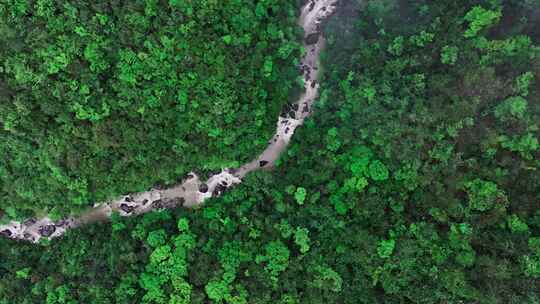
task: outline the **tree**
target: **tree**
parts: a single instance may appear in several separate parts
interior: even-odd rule
[[[492,25],[498,21],[502,15],[500,11],[488,10],[480,6],[475,6],[465,15],[464,20],[469,22],[469,26],[463,35],[467,38],[472,38],[476,36],[482,30]]]

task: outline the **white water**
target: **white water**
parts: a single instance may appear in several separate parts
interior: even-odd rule
[[[0,225],[0,233],[7,237],[30,241],[36,243],[42,238],[53,238],[63,235],[67,229],[73,228],[90,223],[109,219],[113,210],[124,216],[138,215],[154,210],[179,207],[195,207],[200,205],[207,199],[213,196],[218,196],[226,189],[241,182],[248,173],[261,168],[269,168],[274,166],[276,161],[285,150],[297,127],[303,124],[305,118],[310,115],[313,103],[319,93],[319,86],[317,82],[319,71],[319,55],[325,43],[324,38],[320,33],[320,23],[334,12],[338,0],[310,0],[302,8],[298,24],[304,29],[305,35],[304,47],[306,52],[301,61],[300,67],[303,73],[305,82],[305,91],[299,98],[297,102],[290,107],[284,115],[278,118],[275,135],[271,139],[267,148],[254,160],[236,169],[224,169],[221,173],[211,176],[204,184],[193,171],[181,184],[165,190],[152,189],[148,191],[124,196],[114,201],[97,204],[92,208],[76,218],[72,217],[56,222],[47,217],[39,219],[30,219],[23,222],[12,221],[5,225]]]

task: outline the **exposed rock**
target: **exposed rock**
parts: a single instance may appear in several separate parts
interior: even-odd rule
[[[185,199],[182,197],[178,197],[169,200],[165,202],[164,207],[165,208],[174,208],[179,206],[183,206],[184,202],[185,204]]]
[[[48,237],[52,235],[56,230],[56,229],[55,225],[44,225],[46,226],[41,226],[39,229],[39,234],[44,237]]]
[[[125,204],[121,204],[120,207],[120,209],[126,213],[132,213],[135,208],[136,207]]]
[[[217,197],[221,195],[221,194],[227,190],[227,187],[224,186],[220,184],[217,184],[212,194],[213,197]]]
[[[180,202],[179,198],[172,198],[174,199],[170,199],[162,200],[162,202],[159,208],[164,209],[169,209],[174,208],[180,204]]]
[[[163,201],[160,199],[157,200],[152,202],[152,208],[159,209],[163,208]]]
[[[204,193],[206,193],[208,190],[209,189],[207,184],[205,183],[203,183],[199,185],[199,192]]]
[[[312,45],[317,43],[319,39],[320,35],[320,32],[314,32],[316,33],[312,33],[306,36],[305,41],[306,45]]]
[[[286,104],[282,107],[280,115],[281,117],[285,117],[287,113],[291,110],[291,105],[292,104],[288,103]]]
[[[219,189],[215,189],[212,193],[212,197],[219,197],[221,193],[217,190]]]
[[[0,235],[7,237],[10,237],[12,234],[11,230],[7,229],[6,230],[0,231]]]

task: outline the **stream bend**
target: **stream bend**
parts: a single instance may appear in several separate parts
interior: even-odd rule
[[[306,118],[311,114],[313,104],[319,93],[319,85],[318,81],[320,63],[319,61],[320,53],[326,43],[321,31],[321,22],[328,18],[335,11],[338,0],[310,0],[302,7],[298,23],[304,30],[304,42],[305,53],[301,60],[299,67],[303,75],[305,91],[301,95],[296,103],[288,104],[282,111],[277,121],[275,134],[270,140],[266,149],[256,158],[238,168],[227,168],[203,181],[192,171],[180,184],[168,189],[152,189],[148,191],[126,195],[113,201],[96,204],[78,217],[70,217],[57,221],[52,221],[48,216],[39,219],[31,218],[21,222],[12,221],[4,225],[0,225],[0,235],[10,238],[24,240],[36,243],[43,238],[51,239],[63,235],[66,230],[95,222],[108,220],[114,210],[122,216],[128,216],[139,215],[154,210],[168,208],[200,206],[207,198],[219,196],[230,187],[240,183],[248,173],[263,168],[272,168],[279,157],[286,149],[297,127],[301,126]]]

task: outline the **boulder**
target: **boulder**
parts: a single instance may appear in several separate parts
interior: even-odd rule
[[[125,204],[121,204],[120,207],[120,209],[126,213],[132,213],[135,208],[136,207]]]
[[[46,226],[41,226],[39,229],[39,234],[44,237],[48,237],[52,235],[56,230],[56,229],[55,225],[44,225]]]
[[[152,202],[152,208],[156,209],[160,209],[163,208],[163,201],[160,199],[157,200]]]
[[[12,233],[9,229],[5,229],[7,230],[0,231],[0,235],[7,237],[9,237],[13,234]]]
[[[317,43],[319,39],[320,35],[320,32],[314,32],[316,33],[312,33],[306,36],[305,41],[306,45],[312,45]]]
[[[199,192],[204,193],[206,193],[208,190],[209,189],[207,184],[205,183],[203,183],[199,185]]]

